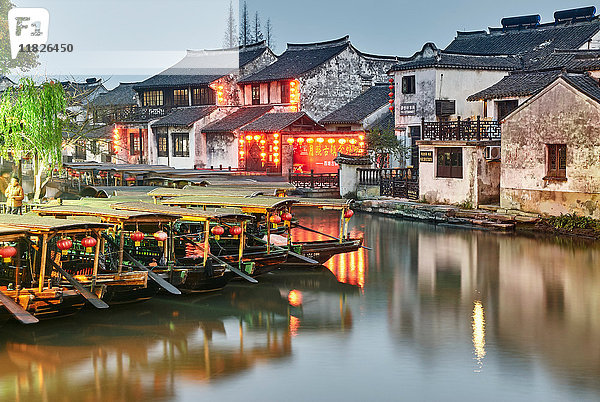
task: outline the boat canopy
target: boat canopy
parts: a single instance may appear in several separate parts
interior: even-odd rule
[[[68,217],[73,216],[82,217],[97,218],[104,222],[114,223],[131,222],[151,222],[155,223],[166,222],[171,222],[179,218],[179,217],[170,214],[154,213],[138,211],[132,211],[118,210],[110,208],[103,208],[85,205],[56,205],[58,206],[46,207],[37,209],[30,211],[34,214],[42,216]]]
[[[111,205],[112,208],[123,211],[137,211],[151,213],[171,215],[179,217],[184,220],[191,221],[203,221],[232,220],[241,221],[254,219],[252,215],[243,214],[240,209],[210,209],[206,210],[196,209],[190,209],[160,204],[153,204],[141,202],[127,202],[125,203],[119,203]]]
[[[239,197],[223,196],[219,197],[209,196],[184,196],[164,200],[160,203],[167,205],[185,206],[212,207],[230,207],[239,208],[245,213],[264,213],[288,207],[297,202],[297,199],[278,197],[256,196],[258,197]]]
[[[265,194],[261,191],[258,191],[252,188],[244,189],[246,188],[216,187],[210,186],[204,187],[192,186],[188,186],[182,189],[172,188],[156,188],[146,194],[148,195],[157,198],[177,197],[188,196],[215,196],[220,197],[224,196],[235,197],[254,197],[260,195],[274,195],[275,190],[270,190],[270,194]]]
[[[79,232],[94,229],[106,229],[111,227],[111,225],[91,220],[71,220],[63,219],[47,216],[42,216],[32,213],[28,213],[23,215],[0,215],[0,227],[24,229],[30,232],[48,232],[52,231],[71,232]]]

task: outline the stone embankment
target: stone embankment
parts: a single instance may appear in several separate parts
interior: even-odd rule
[[[530,227],[541,221],[537,215],[524,213],[519,211],[504,211],[500,212],[494,208],[486,209],[469,210],[450,205],[433,205],[397,199],[385,198],[355,201],[355,209],[361,211],[406,219],[424,221],[440,225],[449,225],[467,227],[477,229],[503,231],[513,231],[518,227]]]

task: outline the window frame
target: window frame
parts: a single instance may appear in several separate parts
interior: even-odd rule
[[[442,178],[463,179],[464,162],[463,153],[463,147],[436,147],[436,178]]]
[[[174,89],[173,92],[173,105],[176,106],[189,106],[189,92],[187,88],[183,88],[185,89]]]
[[[73,154],[74,159],[81,159],[86,160],[87,158],[87,152],[86,145],[85,141],[80,140],[75,143],[74,156]]]
[[[129,148],[130,156],[135,156],[140,155],[141,142],[140,133],[135,131],[130,131],[129,134]]]
[[[566,172],[567,162],[567,144],[545,144],[546,160],[545,167],[546,175],[543,179],[566,180],[567,178]]]
[[[195,88],[192,88],[192,105],[195,106],[210,105],[214,105],[216,102],[215,92],[212,88],[208,87],[199,87]]]
[[[281,102],[279,103],[291,103],[290,81],[281,81],[280,84],[280,98]]]
[[[157,130],[156,134],[157,152],[157,156],[160,157],[168,157],[169,155],[169,138],[168,131],[166,130]],[[164,148],[162,147],[161,146],[161,140],[164,140]]]
[[[149,91],[144,91],[142,98],[142,103],[144,107],[159,106],[164,106],[164,94],[162,90],[151,90]]]
[[[261,104],[260,93],[260,84],[251,84],[251,104],[254,105],[259,105]],[[257,95],[257,97],[254,96]],[[256,94],[255,92],[256,89]]]
[[[401,84],[401,90],[402,94],[415,94],[416,92],[416,76],[414,75],[407,75],[402,77]]]
[[[190,157],[189,148],[189,132],[178,132],[176,133],[171,133],[172,147],[172,157]]]

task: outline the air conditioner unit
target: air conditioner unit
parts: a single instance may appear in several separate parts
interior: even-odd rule
[[[484,152],[484,158],[489,161],[498,160],[500,160],[501,156],[501,147],[499,146],[486,146]]]

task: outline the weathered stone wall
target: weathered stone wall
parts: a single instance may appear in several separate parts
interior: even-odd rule
[[[524,107],[510,115],[503,124],[502,137],[501,207],[509,209],[520,209],[525,211],[555,215],[562,213],[575,212],[600,219],[600,105],[559,79],[535,97]],[[544,180],[546,173],[546,144],[567,144],[566,167],[566,181]]]
[[[345,104],[359,95],[363,91],[364,76],[373,76],[373,82],[382,82],[387,79],[386,71],[391,67],[392,62],[378,61],[365,58],[349,47],[325,63],[300,77],[300,104],[302,111],[306,112],[317,121]]]
[[[239,157],[238,156],[238,149],[239,145],[238,140],[238,135],[233,133],[205,133],[207,152],[207,158],[206,167],[214,166],[216,168],[221,166],[225,169],[229,167],[234,168],[238,168]]]
[[[499,162],[489,162],[484,159],[484,146],[467,145],[463,142],[444,141],[444,142],[421,143],[418,151],[433,151],[433,162],[421,162],[419,166],[419,185],[420,197],[429,203],[440,204],[454,204],[469,203],[474,207],[485,204],[498,203],[499,196],[500,166]],[[463,165],[463,178],[446,178],[436,177],[437,148],[445,147],[462,147]]]

